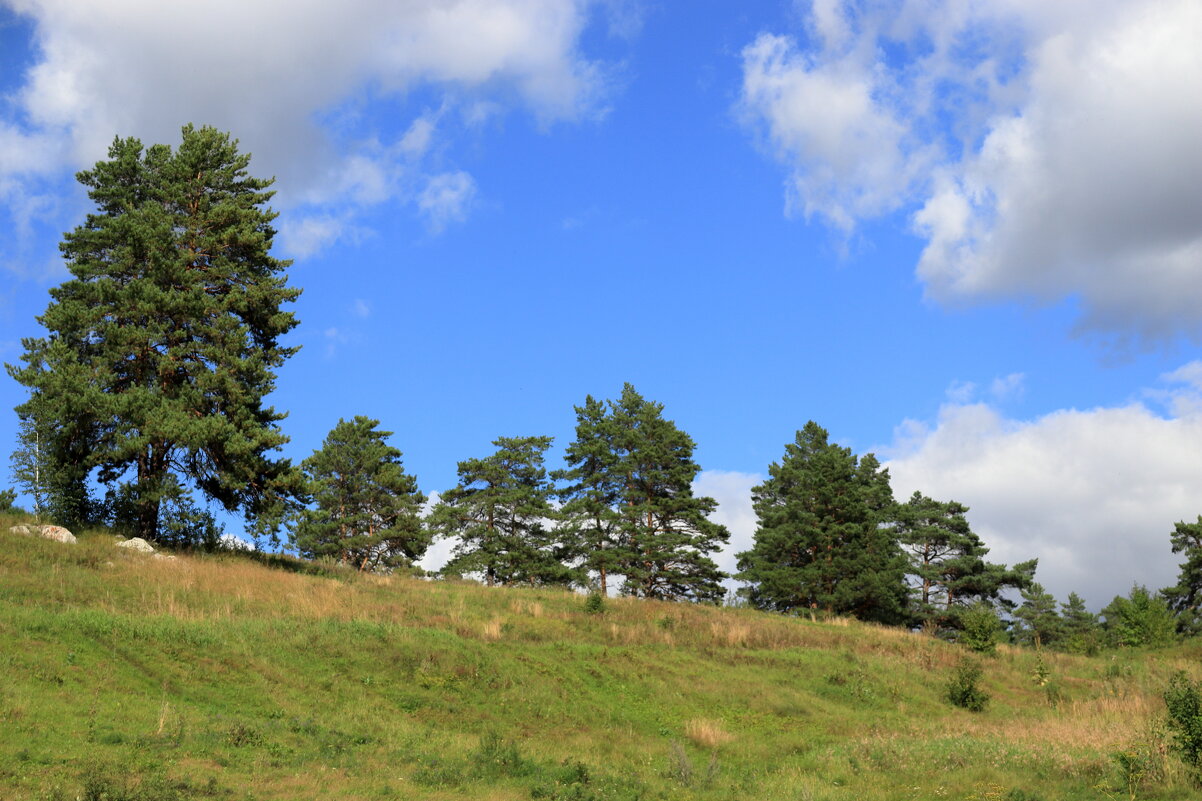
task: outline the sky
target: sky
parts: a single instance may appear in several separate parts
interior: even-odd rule
[[[733,542],[718,561],[729,570],[755,534],[749,493],[807,420],[819,422],[838,443],[886,461],[899,500],[915,492],[968,505],[970,522],[999,562],[1039,557],[1038,579],[1061,600],[1075,590],[1095,609],[1139,583],[1155,589],[1175,583],[1172,524],[1202,515],[1202,2],[1195,0],[812,0],[689,1],[639,0],[216,0],[164,3],[153,0],[0,0],[0,361],[16,363],[52,288],[68,277],[57,244],[91,209],[73,174],[103,158],[116,135],[174,145],[184,124],[213,125],[237,136],[255,175],[276,177],[277,257],[291,258],[299,352],[280,369],[272,404],[288,412],[286,457],[304,459],[341,417],[376,417],[426,493],[454,486],[457,461],[488,455],[497,436],[553,435],[556,467],[585,397],[614,398],[629,381],[697,441],[698,491],[716,497]],[[0,410],[24,401],[23,387],[0,379]],[[17,417],[0,413],[0,442],[16,443]]]

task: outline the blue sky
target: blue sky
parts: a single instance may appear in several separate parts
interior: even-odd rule
[[[277,176],[278,256],[292,258],[300,352],[280,372],[276,396],[295,460],[310,454],[340,417],[379,417],[426,493],[454,485],[456,461],[487,454],[495,436],[555,435],[557,461],[584,396],[615,397],[629,380],[697,440],[701,490],[716,496],[740,551],[755,531],[748,494],[797,429],[813,418],[842,443],[888,460],[899,498],[915,490],[968,504],[973,525],[1004,562],[1040,556],[1039,578],[1060,598],[1077,589],[1096,607],[1138,582],[1164,587],[1177,572],[1167,539],[1173,522],[1202,514],[1202,151],[1202,7],[1189,0],[790,2],[642,2],[638,0],[358,0],[341,3],[0,0],[0,357],[14,363],[63,271],[56,243],[89,209],[71,175],[100,158],[115,134],[173,144],[183,123],[213,124],[238,136],[257,174]],[[0,381],[0,408],[21,402],[21,387]],[[15,441],[16,416],[0,416],[0,443]]]

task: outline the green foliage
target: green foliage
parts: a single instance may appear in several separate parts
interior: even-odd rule
[[[160,504],[183,484],[191,484],[229,510],[240,509],[251,517],[291,484],[289,464],[270,455],[287,441],[277,425],[283,416],[262,402],[274,387],[274,372],[295,349],[278,342],[297,322],[280,308],[300,293],[286,286],[285,263],[270,257],[275,214],[266,207],[271,182],[247,176],[249,158],[228,135],[212,129],[186,126],[178,150],[161,144],[145,148],[136,138],[114,140],[106,160],[77,175],[98,210],[64,238],[61,249],[73,278],[52,290],[52,301],[40,319],[50,336],[24,340],[23,366],[7,368],[31,393],[17,414],[28,420],[50,474],[45,482],[51,515],[61,522],[90,520],[86,487],[92,471],[104,485],[128,485],[138,534],[150,540],[159,537]]]
[[[961,631],[957,641],[974,652],[986,654],[993,654],[1002,631],[1002,624],[992,606],[984,602],[980,602],[964,611],[961,617]]]
[[[1064,635],[1063,622],[1057,612],[1057,603],[1054,597],[1037,582],[1033,582],[1021,592],[1023,602],[1013,613],[1016,623],[1014,635],[1017,642],[1039,648],[1056,646]]]
[[[1118,647],[1162,647],[1171,644],[1176,638],[1176,620],[1164,599],[1149,592],[1146,587],[1135,585],[1127,597],[1116,596],[1112,602],[1102,610],[1103,628],[1111,645]]]
[[[589,395],[582,406],[575,407],[577,417],[576,438],[566,449],[564,460],[569,468],[553,473],[555,480],[570,482],[556,493],[564,501],[561,509],[564,538],[570,542],[583,570],[597,574],[600,594],[607,595],[609,575],[621,571],[622,557],[621,517],[619,510],[622,501],[623,475],[620,465],[622,457],[615,439],[618,433],[607,404]]]
[[[1168,726],[1173,735],[1175,749],[1187,765],[1196,770],[1202,769],[1202,693],[1197,683],[1189,679],[1188,675],[1179,671],[1173,675],[1163,695],[1168,714]]]
[[[829,614],[846,614],[869,620],[896,624],[904,618],[907,588],[904,580],[905,560],[886,524],[890,521],[893,503],[888,474],[871,454],[858,459],[850,450],[828,442],[828,433],[811,420],[786,447],[784,459],[769,466],[769,479],[752,491],[758,522],[753,548],[738,555],[739,579],[749,583],[748,598],[754,607],[773,611],[820,610]]]
[[[605,598],[600,592],[593,592],[588,595],[584,604],[584,609],[587,614],[598,615],[603,613],[605,609]]]
[[[570,584],[578,579],[577,573],[562,562],[571,551],[559,541],[560,534],[550,525],[559,515],[551,504],[553,489],[544,467],[545,453],[552,443],[552,437],[501,438],[493,441],[497,451],[488,457],[463,461],[458,464],[459,485],[442,494],[429,519],[430,526],[442,536],[458,538],[449,561],[442,570],[445,575],[481,574],[487,584]]]
[[[350,421],[341,419],[325,438],[322,447],[300,465],[313,506],[304,510],[293,534],[293,544],[302,555],[310,558],[329,557],[363,570],[408,565],[424,556],[430,537],[419,516],[426,497],[418,490],[416,479],[404,471],[399,450],[386,443],[391,432],[377,430],[380,421],[357,415]]]
[[[1184,555],[1185,559],[1181,564],[1177,584],[1164,590],[1161,594],[1178,617],[1178,628],[1183,634],[1202,634],[1202,514],[1195,523],[1177,522],[1171,535],[1172,553]]]
[[[47,408],[55,397],[33,393],[27,402],[17,408],[19,425],[16,450],[11,455],[12,474],[18,485],[34,499],[34,515],[70,528],[97,522],[103,515],[101,507],[93,498],[87,483],[88,471],[84,450],[86,446],[77,420],[60,425],[48,421],[50,414]],[[8,365],[9,372],[16,376],[13,366]]]
[[[495,780],[499,778],[528,776],[538,769],[534,764],[522,756],[516,742],[505,739],[495,732],[488,732],[482,736],[478,747],[468,755],[473,777],[479,779]]]
[[[7,513],[17,511],[15,504],[17,494],[15,490],[11,489],[0,491],[0,513]]]
[[[953,705],[974,712],[981,712],[985,709],[990,698],[989,694],[979,685],[984,674],[979,664],[973,660],[963,659],[957,665],[952,677],[946,686],[946,697]]]
[[[1008,588],[1025,588],[1030,585],[1036,566],[1036,559],[1008,568],[1004,565],[984,561],[989,550],[971,529],[966,517],[969,508],[955,501],[940,502],[916,492],[905,504],[898,505],[895,512],[897,538],[909,558],[908,572],[911,577],[912,614],[915,623],[928,631],[949,633],[962,629],[964,611],[981,601],[1004,606],[1010,604],[1001,594]]]
[[[1061,605],[1061,640],[1059,644],[1062,649],[1075,654],[1096,655],[1100,647],[1101,640],[1098,616],[1088,611],[1082,598],[1071,591],[1066,602]]]
[[[576,440],[568,447],[565,459],[570,468],[555,475],[572,483],[562,491],[565,537],[584,569],[598,573],[603,593],[611,571],[624,575],[623,591],[626,595],[671,600],[719,601],[725,593],[720,582],[725,577],[709,555],[729,540],[729,531],[707,518],[718,507],[714,498],[693,496],[692,486],[701,468],[693,461],[694,441],[663,415],[663,404],[644,399],[630,384],[625,384],[620,399],[603,404],[590,397],[577,410]]]

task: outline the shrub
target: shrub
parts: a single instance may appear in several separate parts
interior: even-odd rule
[[[980,666],[975,662],[965,659],[958,664],[951,680],[947,686],[946,697],[954,705],[976,713],[984,710],[990,697],[979,685],[983,674]]]
[[[974,652],[990,654],[994,653],[998,637],[1001,631],[1001,624],[996,613],[991,606],[983,602],[975,605],[964,612],[961,618],[962,631],[958,641]]]
[[[1186,764],[1196,769],[1202,768],[1202,695],[1197,684],[1189,679],[1185,673],[1180,671],[1171,677],[1169,685],[1163,694],[1168,712],[1168,727],[1173,732],[1176,750]]]
[[[473,775],[478,778],[514,777],[528,775],[535,769],[534,765],[522,757],[516,743],[504,740],[496,733],[490,732],[482,736],[479,747],[471,753],[469,758],[473,769]]]
[[[589,594],[584,604],[584,611],[589,614],[597,615],[603,613],[605,608],[605,601],[603,596],[598,592],[594,592]]]

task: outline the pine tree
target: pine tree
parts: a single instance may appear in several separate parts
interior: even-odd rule
[[[1021,643],[1032,645],[1036,648],[1055,646],[1063,636],[1063,622],[1057,612],[1057,603],[1054,597],[1037,582],[1033,582],[1021,592],[1023,603],[1012,613],[1017,623],[1015,634],[1016,640]]]
[[[611,467],[620,482],[617,497],[620,571],[624,576],[623,593],[634,596],[670,600],[720,601],[724,594],[721,582],[725,576],[708,555],[730,540],[728,530],[706,518],[718,507],[714,498],[693,496],[692,484],[700,470],[692,457],[695,445],[691,437],[663,416],[664,404],[646,400],[627,382],[618,401],[611,401],[609,413],[615,459]]]
[[[55,433],[47,445],[64,482],[78,490],[93,472],[104,485],[128,485],[135,509],[134,530],[152,540],[159,532],[161,502],[188,482],[229,510],[241,509],[250,517],[288,487],[295,476],[289,464],[270,455],[287,440],[276,425],[283,416],[262,403],[274,386],[274,372],[294,350],[279,341],[297,322],[280,308],[300,293],[286,286],[286,263],[270,257],[275,214],[266,207],[271,181],[247,176],[249,155],[238,153],[236,141],[214,129],[186,126],[178,150],[159,144],[145,149],[137,139],[115,139],[107,160],[77,175],[98,209],[64,239],[61,249],[73,278],[51,291],[52,301],[40,320],[49,332],[48,338],[24,340],[24,367],[8,369],[32,394],[17,411]]]
[[[983,601],[1009,610],[1014,605],[1001,594],[1008,588],[1024,589],[1032,581],[1037,562],[1033,560],[1008,568],[1004,565],[986,562],[984,558],[989,550],[971,529],[966,517],[969,508],[955,501],[939,502],[916,491],[908,502],[897,507],[897,536],[909,559],[908,575],[912,576],[912,613],[916,624],[933,633],[961,629],[960,619],[965,609]]]
[[[620,517],[618,509],[622,492],[622,477],[618,469],[619,455],[615,448],[615,425],[604,403],[588,395],[583,406],[574,407],[577,415],[576,440],[566,448],[565,459],[568,469],[553,473],[555,480],[570,482],[568,486],[559,490],[557,494],[564,502],[560,510],[562,517],[562,533],[566,541],[570,542],[583,570],[597,573],[600,595],[608,594],[608,577],[620,568]]]
[[[1177,522],[1171,535],[1172,553],[1185,555],[1185,561],[1181,563],[1177,584],[1161,592],[1177,616],[1179,630],[1186,634],[1202,634],[1202,514],[1195,523]]]
[[[399,450],[386,443],[392,432],[377,430],[380,421],[357,415],[350,421],[341,419],[325,438],[322,447],[301,464],[313,506],[302,513],[293,537],[293,544],[301,554],[309,557],[328,556],[363,570],[409,565],[424,555],[430,539],[421,519],[421,508],[426,498],[418,489],[416,479],[404,471]]]
[[[544,467],[545,453],[552,443],[552,437],[501,438],[494,441],[497,451],[488,457],[463,461],[458,464],[459,485],[442,494],[430,517],[430,525],[443,537],[458,538],[450,560],[443,570],[446,575],[481,574],[487,584],[568,584],[578,579],[578,573],[562,562],[568,551],[559,540],[559,533],[552,525],[559,515],[551,504],[554,490]]]
[[[1062,633],[1062,648],[1072,653],[1091,655],[1096,653],[1100,644],[1098,616],[1089,612],[1083,599],[1074,592],[1070,592],[1067,601],[1061,605]]]
[[[739,554],[739,579],[750,583],[746,591],[753,606],[776,611],[815,610],[889,623],[901,622],[904,615],[907,589],[904,578],[905,561],[890,527],[893,503],[888,474],[870,454],[859,460],[849,449],[830,443],[826,431],[811,420],[786,447],[783,460],[769,466],[769,478],[753,490],[753,504],[759,521],[752,549]]]

